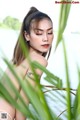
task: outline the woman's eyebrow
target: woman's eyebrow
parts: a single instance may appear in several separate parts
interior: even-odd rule
[[[35,30],[41,31],[45,31],[44,30],[39,28],[35,28]],[[51,28],[53,27],[49,28],[46,30],[50,30],[54,28]]]
[[[52,27],[48,29],[46,30],[50,30],[54,28]]]

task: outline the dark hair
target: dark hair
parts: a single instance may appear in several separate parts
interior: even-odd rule
[[[18,40],[15,47],[12,62],[13,60],[13,64],[19,65],[25,58],[25,56],[21,47],[20,42],[23,41],[26,45],[27,48],[29,48],[29,43],[30,42],[26,41],[24,34],[24,30],[25,31],[29,34],[30,34],[31,25],[33,20],[35,20],[37,23],[41,20],[45,18],[49,19],[52,23],[52,21],[51,18],[46,14],[42,12],[41,12],[37,9],[35,7],[31,7],[29,11],[25,17],[23,21],[20,33]],[[48,54],[48,58],[49,57],[51,49],[51,47]],[[43,53],[44,58],[45,57],[47,53]]]

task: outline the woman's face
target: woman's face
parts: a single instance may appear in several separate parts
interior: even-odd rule
[[[34,51],[39,53],[40,54],[45,53],[43,52],[48,52],[49,48],[50,49],[53,39],[53,35],[54,37],[53,32],[53,26],[51,21],[47,19],[44,19],[40,21],[39,22],[37,26],[35,22],[32,23],[31,28],[30,35],[28,35],[28,39],[30,43],[29,42],[30,46],[30,51]]]

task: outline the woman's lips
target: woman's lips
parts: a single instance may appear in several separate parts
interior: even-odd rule
[[[45,47],[43,48],[49,48],[49,44],[45,44],[41,46]]]

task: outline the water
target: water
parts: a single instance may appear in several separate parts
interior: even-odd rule
[[[68,33],[64,34],[65,41],[67,52],[68,61],[69,65],[69,72],[70,78],[71,88],[76,89],[78,84],[78,80],[77,69],[76,63],[79,67],[80,65],[80,34],[75,34]],[[65,72],[64,57],[62,45],[62,44],[61,42],[55,52],[54,51],[56,40],[56,33],[55,36],[53,43],[53,47],[50,58],[49,57],[47,69],[51,72],[57,76],[62,79],[63,83],[63,87],[66,87],[66,81]],[[16,41],[18,37],[18,32],[13,30],[8,30],[0,29],[0,49],[2,49],[2,50],[5,54],[9,60],[11,60],[13,52],[16,42]],[[65,104],[63,104],[63,102],[65,103],[64,99],[62,98],[60,98],[60,94],[64,95],[64,97],[66,93],[64,91],[60,91],[56,92],[55,91],[51,93],[46,93],[45,95],[49,105],[51,109],[55,111],[57,114],[58,116],[64,109],[65,111]],[[0,67],[4,70],[6,69],[6,65],[4,63],[1,58],[2,54],[0,51]],[[44,78],[45,74],[44,73],[41,79],[41,84],[50,84],[48,83],[44,80]],[[63,115],[62,114],[62,119],[65,120],[66,120]],[[54,96],[56,95],[57,97]]]

